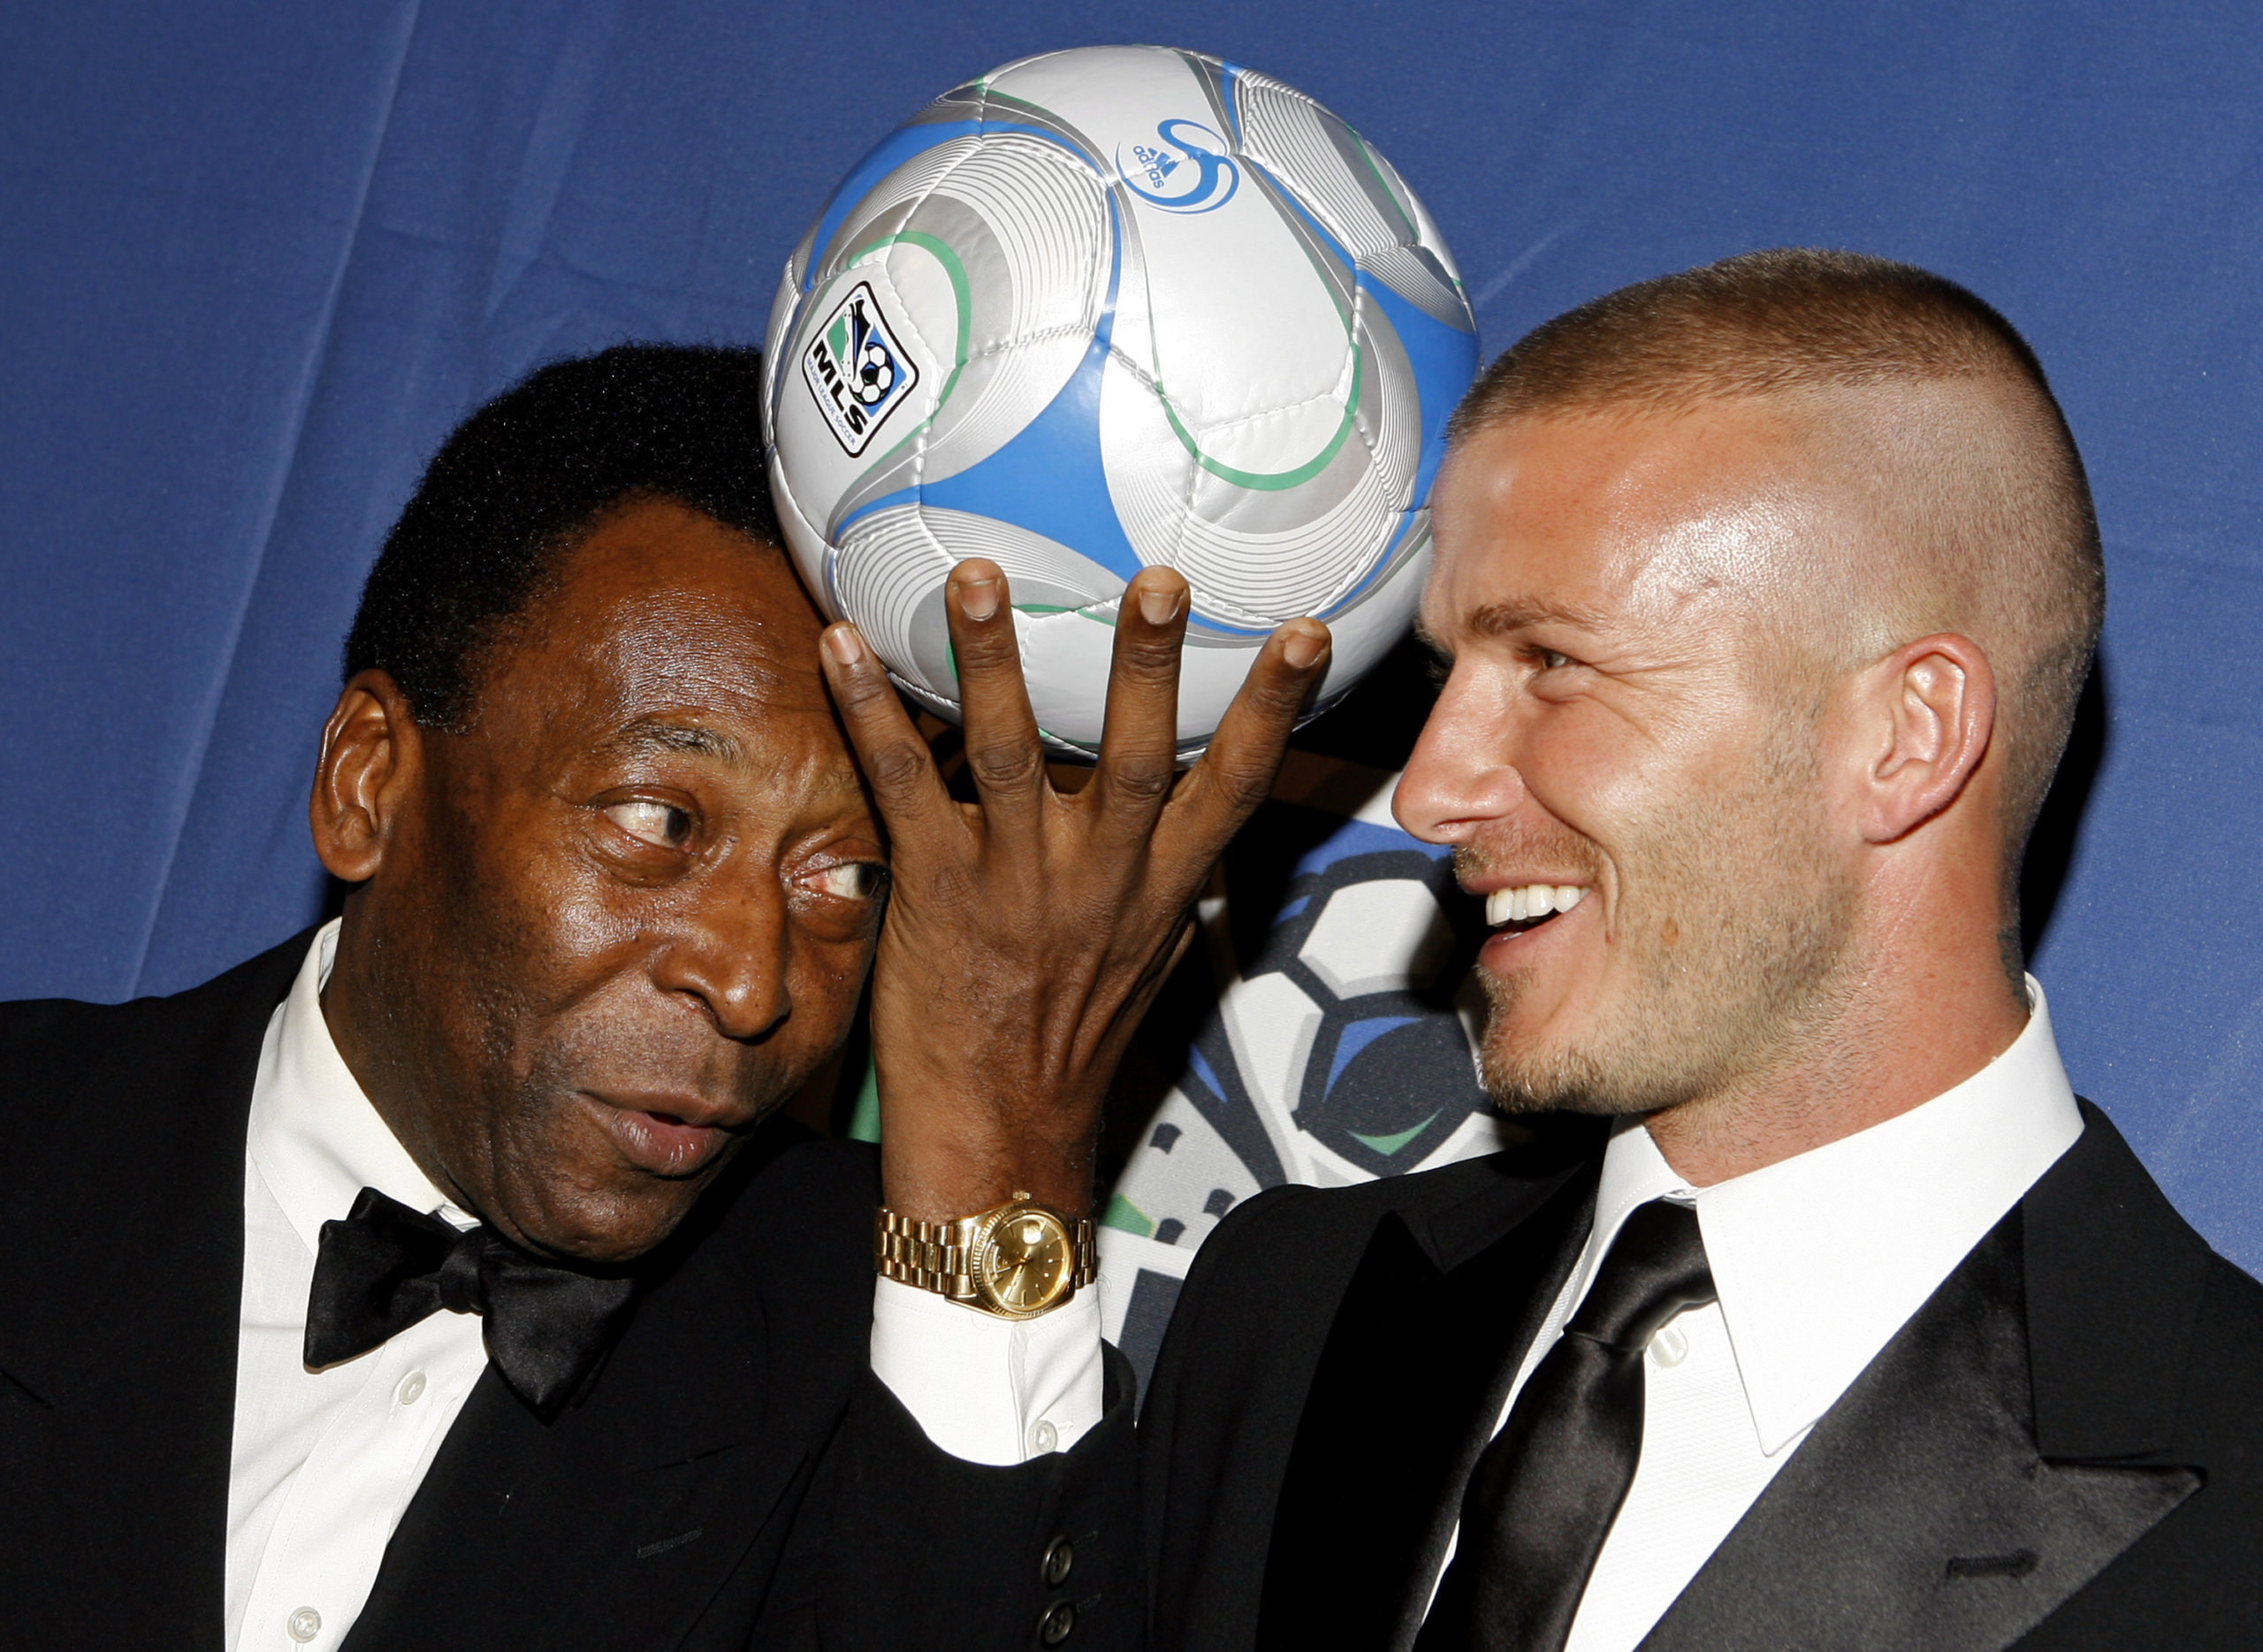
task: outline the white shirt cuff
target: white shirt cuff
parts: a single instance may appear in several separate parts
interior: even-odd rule
[[[884,1276],[876,1276],[871,1350],[872,1369],[913,1416],[933,1444],[964,1461],[1011,1466],[1048,1452],[1068,1450],[1101,1420],[1103,1405],[1101,1306],[1096,1289],[1082,1289],[1069,1303],[1029,1321],[1005,1321]]]

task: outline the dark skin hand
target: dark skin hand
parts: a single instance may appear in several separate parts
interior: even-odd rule
[[[1119,613],[1101,755],[1090,783],[1071,794],[1053,787],[1023,681],[1005,578],[995,564],[976,558],[953,569],[945,602],[964,699],[966,761],[980,801],[952,801],[879,661],[849,623],[826,630],[824,666],[891,839],[894,889],[873,971],[872,1018],[882,1117],[884,1198],[900,1214],[933,1222],[967,1215],[1023,1191],[1073,1214],[1090,1209],[1100,1106],[1125,1044],[1185,942],[1193,900],[1226,842],[1267,794],[1295,719],[1326,674],[1327,628],[1314,620],[1291,620],[1269,638],[1205,756],[1184,775],[1175,770],[1177,684],[1188,587],[1174,570],[1149,567],[1132,582]]]
[[[609,1263],[636,1257],[667,1237],[755,1124],[792,1094],[844,1037],[876,942],[885,879],[883,846],[817,666],[820,620],[781,552],[670,500],[645,500],[615,510],[566,560],[558,582],[479,663],[472,727],[458,734],[418,727],[390,676],[365,671],[347,685],[326,727],[309,813],[318,854],[332,873],[360,886],[349,898],[324,1011],[342,1057],[394,1133],[446,1197],[527,1248]]]

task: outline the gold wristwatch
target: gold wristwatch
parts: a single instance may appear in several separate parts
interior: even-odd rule
[[[907,1218],[883,1207],[876,1210],[874,1240],[877,1273],[1011,1321],[1032,1318],[1069,1300],[1077,1290],[1092,1285],[1097,1271],[1093,1225],[1089,1219],[1072,1219],[1017,1191],[1006,1202],[956,1221],[929,1222]]]

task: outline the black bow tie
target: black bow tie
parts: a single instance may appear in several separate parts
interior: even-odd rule
[[[485,1347],[499,1372],[524,1403],[547,1420],[576,1391],[616,1332],[629,1304],[634,1282],[626,1275],[590,1272],[522,1251],[484,1225],[464,1232],[365,1186],[347,1219],[324,1222],[309,1302],[303,1359],[313,1368],[355,1358],[441,1309],[483,1315]]]

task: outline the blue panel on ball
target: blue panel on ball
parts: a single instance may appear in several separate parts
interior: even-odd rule
[[[1104,319],[1081,362],[1048,407],[999,450],[966,470],[918,490],[922,503],[1008,521],[1066,545],[1128,581],[1143,567],[1117,516],[1103,468],[1098,425],[1101,392],[1112,330]]]
[[[1363,296],[1375,301],[1393,327],[1409,362],[1418,390],[1422,431],[1421,454],[1410,505],[1424,505],[1444,452],[1444,429],[1453,409],[1473,380],[1478,362],[1478,339],[1474,334],[1443,324],[1381,282],[1369,279],[1363,271],[1359,285]]]

